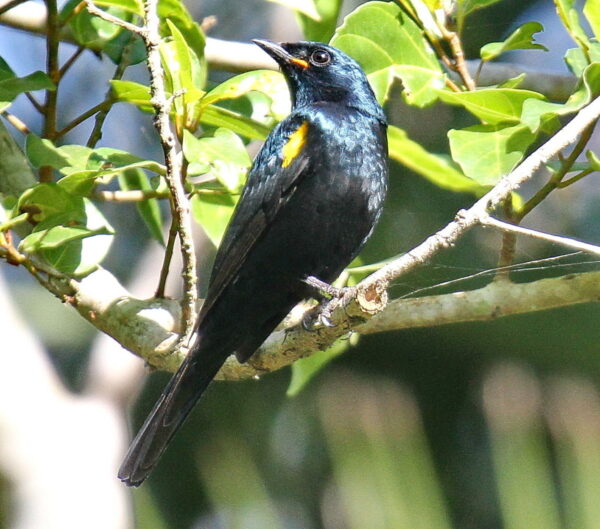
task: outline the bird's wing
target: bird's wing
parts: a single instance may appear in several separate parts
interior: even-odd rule
[[[240,200],[226,231],[216,256],[206,300],[202,308],[201,316],[207,312],[223,290],[236,275],[249,252],[260,238],[280,209],[287,201],[307,171],[311,161],[306,147],[310,127],[314,126],[304,113],[294,113],[280,123],[267,139],[255,160]]]

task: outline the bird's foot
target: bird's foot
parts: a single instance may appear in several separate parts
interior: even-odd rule
[[[338,288],[313,276],[309,276],[303,280],[313,291],[313,296],[317,299],[322,300],[324,299],[341,298],[345,295],[346,291],[353,287],[346,287]]]
[[[335,310],[346,297],[355,295],[356,287],[346,287],[338,288],[320,280],[310,275],[303,281],[314,290],[313,296],[320,301],[318,306],[305,317],[302,323],[303,327],[307,330],[314,330],[320,327],[334,327],[335,325],[332,321],[332,315]]]

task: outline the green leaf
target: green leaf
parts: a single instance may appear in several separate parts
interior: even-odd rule
[[[213,137],[195,138],[189,131],[184,131],[183,146],[184,155],[189,163],[189,174],[194,175],[207,174],[215,178],[228,190],[234,192],[239,191],[245,180],[246,173],[252,162],[241,139],[229,129],[221,128],[216,130]]]
[[[190,123],[190,127],[195,130],[199,112],[198,102],[205,92],[199,88],[204,85],[205,75],[199,58],[188,44],[182,34],[172,21],[168,20],[166,22],[171,36],[170,40],[161,42],[160,48],[163,67],[165,74],[166,85],[167,91],[171,93],[182,92],[182,94],[174,99],[173,111],[178,118],[176,122]]]
[[[147,200],[141,201],[136,203],[136,207],[151,236],[162,245],[165,245],[163,234],[163,222],[159,202],[155,197]],[[119,182],[121,190],[139,190],[146,191],[153,190],[146,174],[140,169],[126,169],[119,174]]]
[[[555,117],[565,115],[576,112],[591,101],[595,97],[600,93],[600,63],[593,63],[585,69],[575,91],[564,104],[552,103],[545,101],[529,100],[523,105],[522,118],[522,122],[525,124],[534,132],[538,130],[545,117]]]
[[[457,9],[465,16],[479,9],[487,7],[496,3],[501,0],[457,0]]]
[[[23,77],[9,77],[7,70],[3,70],[2,77],[4,77],[0,82],[0,101],[8,102],[14,100],[20,93],[29,92],[37,90],[55,90],[56,86],[44,72],[37,71]]]
[[[446,80],[437,59],[417,24],[394,3],[372,1],[359,7],[345,18],[343,24],[336,31],[331,43],[352,56],[360,63],[372,82],[379,102],[384,102],[387,98],[394,77],[400,78],[404,87],[403,95],[408,103],[420,106],[431,104],[437,97],[437,93],[433,88],[442,89]]]
[[[595,35],[596,39],[600,40],[600,3],[596,0],[586,0],[583,12],[587,19]]]
[[[67,166],[70,162],[68,156],[63,153],[48,139],[42,139],[31,132],[26,138],[25,149],[26,155],[33,166],[37,168],[47,166],[57,169]]]
[[[73,36],[78,44],[90,48],[97,50],[102,50],[107,43],[120,34],[123,30],[120,26],[102,19],[89,13],[86,9],[80,9],[75,16],[70,19],[69,23]],[[110,14],[127,21],[131,20],[131,15],[122,9],[113,7],[109,7],[104,10]]]
[[[600,62],[600,42],[591,42],[585,53],[581,48],[574,48],[567,50],[565,57],[565,61],[570,70],[578,77],[582,76],[584,70],[591,64],[595,62]]]
[[[460,34],[464,25],[464,21],[467,16],[471,13],[479,9],[487,7],[496,3],[501,0],[457,0],[456,9],[456,19],[458,31]]]
[[[205,124],[217,127],[225,127],[238,134],[251,139],[265,139],[270,131],[270,127],[243,115],[215,105],[210,105],[204,109],[199,120]]]
[[[25,191],[19,198],[16,209],[20,212],[29,212],[31,220],[37,223],[42,222],[48,218],[58,215],[62,215],[61,222],[67,222],[71,221],[80,222],[85,218],[84,209],[84,203],[82,198],[71,195],[61,187],[54,183],[43,183],[35,186]]]
[[[79,239],[68,241],[55,248],[49,248],[43,249],[39,252],[48,263],[59,271],[76,276],[86,275],[95,269],[108,253],[113,239],[113,229],[93,203],[87,199],[83,199],[85,211],[85,219],[82,224],[89,234]]]
[[[290,9],[303,14],[307,16],[316,21],[320,21],[320,15],[315,4],[315,0],[268,0],[268,1],[279,4]]]
[[[235,207],[238,197],[225,193],[198,193],[192,197],[190,204],[192,213],[195,220],[201,225],[208,237],[217,248],[220,243]]]
[[[113,233],[104,226],[95,230],[90,230],[83,226],[77,226],[71,227],[58,225],[39,231],[35,231],[23,239],[19,247],[23,251],[29,253],[38,252],[42,250],[53,249],[68,243],[96,235],[105,235]]]
[[[178,31],[182,34],[187,44],[202,63],[203,67],[204,79],[206,74],[206,64],[204,59],[205,37],[199,25],[195,22],[184,4],[181,0],[159,0],[158,5],[158,14],[161,21],[161,35],[171,35],[166,21],[168,20],[177,27]],[[204,80],[196,88],[203,88],[205,83]]]
[[[331,39],[337,26],[337,22],[342,4],[342,0],[314,0],[319,19],[312,18],[297,11],[297,19],[305,39],[310,41],[327,42]]]
[[[235,99],[254,91],[258,91],[266,94],[272,101],[270,111],[279,121],[289,113],[291,106],[289,92],[285,79],[281,73],[267,70],[257,70],[244,73],[233,77],[225,81],[213,89],[205,95],[201,102],[202,108],[220,101]]]
[[[98,6],[107,7],[113,7],[118,8],[123,10],[140,16],[140,17],[144,16],[144,8],[142,0],[95,0],[95,4]]]
[[[529,101],[545,100],[544,96],[536,92],[526,90],[506,88],[486,88],[480,90],[458,93],[445,90],[438,90],[439,97],[446,103],[462,106],[483,121],[490,124],[507,123],[519,123],[524,103]]]
[[[110,82],[113,96],[119,101],[133,104],[145,112],[153,112],[154,110],[151,101],[150,91],[149,87],[139,83],[131,81],[111,80]]]
[[[288,388],[286,394],[289,397],[297,396],[306,385],[328,364],[335,358],[343,353],[350,347],[351,343],[347,337],[342,337],[332,344],[327,350],[317,352],[306,358],[298,360],[292,364],[292,377]]]
[[[536,137],[526,125],[520,125],[504,127],[499,125],[477,125],[461,130],[450,130],[448,134],[453,161],[459,163],[465,174],[483,186],[493,186],[504,176],[510,172],[523,158],[528,147],[532,144]]]
[[[576,4],[578,0],[554,0],[558,14],[564,26],[578,45],[588,49],[590,42],[588,37],[581,25],[579,18],[579,13],[580,9]]]
[[[543,26],[538,22],[527,22],[516,29],[508,38],[501,42],[494,42],[486,44],[481,48],[480,53],[482,60],[489,61],[510,50],[523,49],[540,49],[545,51],[549,51],[545,46],[535,43],[534,34],[544,30]]]
[[[389,153],[390,158],[402,164],[439,187],[455,192],[463,192],[472,193],[479,196],[485,193],[489,189],[480,185],[475,181],[467,177],[458,169],[453,166],[451,161],[441,156],[430,153],[423,148],[420,144],[409,139],[405,131],[394,126],[389,126],[388,131]]]

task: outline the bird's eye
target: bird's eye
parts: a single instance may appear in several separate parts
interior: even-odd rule
[[[331,61],[331,57],[329,53],[322,49],[318,49],[312,53],[310,57],[310,61],[315,65],[320,66],[324,66],[328,65]]]

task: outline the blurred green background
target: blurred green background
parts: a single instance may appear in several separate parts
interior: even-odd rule
[[[133,493],[140,528],[302,529],[512,529],[597,528],[600,523],[600,364],[598,357],[600,307],[594,304],[480,323],[460,324],[364,337],[346,353],[340,356],[296,398],[286,398],[289,369],[264,377],[259,381],[214,383],[145,486]],[[382,223],[363,254],[365,262],[374,262],[405,251],[451,220],[457,210],[470,204],[474,197],[442,191],[402,167],[393,164],[390,194]],[[3,270],[10,278],[20,309],[38,330],[64,380],[75,389],[79,388],[93,329],[45,293],[19,270]],[[505,0],[472,16],[463,35],[469,57],[484,43],[503,38],[518,21],[540,20],[548,29],[538,38],[555,52],[536,64],[543,69],[565,71],[559,59],[567,46],[550,0],[531,2]],[[187,3],[198,20],[213,13],[219,19],[210,36],[240,40],[261,37],[292,41],[300,36],[291,12],[261,0]],[[408,295],[414,290],[495,267],[499,245],[497,234],[478,231],[393,287],[391,296]],[[598,233],[598,190],[583,187],[551,199],[532,220],[535,224],[591,242]],[[463,112],[440,105],[424,110],[404,107],[396,96],[387,109],[390,119],[433,152],[447,152],[446,130],[470,123]],[[152,142],[150,119],[131,109],[110,114],[105,141],[145,156],[160,156]],[[128,206],[110,206],[107,215],[118,228],[127,226],[128,240],[117,241],[106,265],[126,283],[132,274],[131,259],[149,242],[134,224]],[[522,281],[595,268],[595,262],[578,257],[513,273],[513,280]],[[137,429],[168,379],[168,374],[152,374],[132,414],[133,429]],[[564,253],[562,248],[520,241],[518,257],[523,262]],[[0,55],[10,56],[8,48],[24,37],[3,28],[0,37]],[[73,81],[72,94],[82,93],[82,81],[97,64],[90,58],[89,70]],[[468,289],[489,281],[489,276],[457,284],[452,289]],[[129,119],[136,121],[135,134],[117,131]],[[43,61],[42,41],[36,40],[31,52]],[[526,53],[513,56],[515,61],[527,60]],[[358,3],[345,2],[345,13]]]

